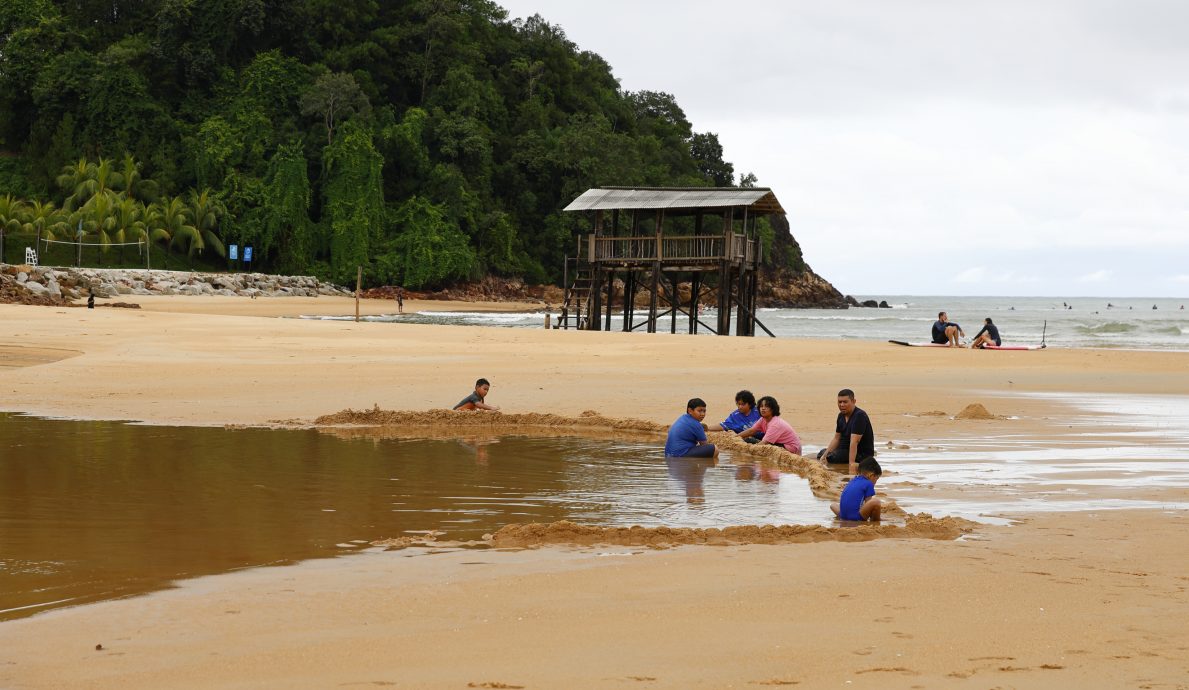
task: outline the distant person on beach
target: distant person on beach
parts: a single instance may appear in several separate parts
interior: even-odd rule
[[[873,427],[867,413],[856,405],[856,397],[852,389],[843,389],[838,392],[837,401],[839,412],[836,421],[836,434],[828,445],[818,453],[818,459],[829,464],[848,464],[848,474],[855,474],[862,461],[875,456]]]
[[[483,410],[498,411],[500,407],[488,405],[484,402],[491,385],[485,378],[481,378],[476,381],[474,392],[455,405],[453,410]]]
[[[772,396],[763,396],[758,401],[760,418],[754,426],[740,433],[739,437],[745,440],[750,437],[762,435],[758,443],[776,445],[796,455],[801,455],[802,446],[798,435],[788,422],[780,418],[780,405]]]
[[[686,413],[681,416],[670,426],[665,447],[665,457],[676,457],[711,458],[718,456],[718,450],[714,444],[709,443],[702,423],[706,416],[706,404],[701,398],[692,398],[687,403]]]
[[[985,324],[981,330],[977,333],[971,344],[971,348],[976,348],[980,349],[993,342],[997,346],[1002,346],[1002,341],[997,328],[993,323],[990,317],[985,319]]]
[[[943,311],[938,313],[938,319],[934,324],[932,328],[932,342],[935,344],[949,345],[953,347],[960,347],[959,336],[965,337],[965,334],[959,324],[949,321],[947,313]]]
[[[737,409],[731,412],[725,420],[717,425],[707,426],[707,430],[716,431],[728,431],[739,434],[751,428],[761,419],[754,396],[749,390],[741,390],[736,394],[735,399]],[[755,434],[752,439],[759,440]],[[762,434],[757,435],[762,438]]]
[[[87,301],[87,309],[94,309],[95,303],[95,296],[93,290],[90,290]]]
[[[402,287],[397,287],[395,297],[397,303],[398,309],[398,314],[403,314],[403,310],[404,292]]]
[[[859,465],[858,474],[849,481],[841,494],[839,503],[831,503],[831,510],[839,519],[851,521],[879,521],[882,507],[880,499],[875,497],[875,485],[882,474],[882,470],[875,458],[867,458]]]

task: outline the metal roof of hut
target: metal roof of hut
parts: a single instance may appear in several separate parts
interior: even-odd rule
[[[786,213],[770,188],[703,187],[598,187],[589,189],[568,205],[564,210],[569,211],[653,209],[681,210],[695,211],[701,209],[745,207],[752,213],[758,215]]]

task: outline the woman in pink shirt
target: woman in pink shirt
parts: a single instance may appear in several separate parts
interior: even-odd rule
[[[758,403],[761,419],[752,427],[740,433],[739,438],[745,438],[761,432],[763,436],[758,443],[765,443],[779,446],[796,455],[800,455],[802,450],[800,440],[796,432],[787,422],[780,418],[780,409],[779,404],[772,396],[762,396]]]

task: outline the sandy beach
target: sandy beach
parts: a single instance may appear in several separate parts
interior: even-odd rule
[[[176,590],[50,612],[0,625],[0,687],[179,688],[392,686],[425,688],[688,687],[1189,687],[1187,511],[1158,509],[1028,513],[1005,525],[980,524],[960,537],[701,545],[565,544],[434,553],[425,548],[382,551],[183,581]],[[0,409],[44,416],[192,425],[304,424],[343,410],[422,411],[453,406],[481,375],[493,383],[488,401],[513,414],[599,415],[660,425],[674,421],[692,395],[710,401],[710,421],[725,416],[739,387],[775,396],[808,448],[821,447],[832,437],[836,390],[850,386],[875,423],[877,443],[915,446],[1007,435],[1055,446],[1069,437],[1068,419],[1080,401],[1124,395],[1182,402],[1189,393],[1189,353],[1051,349],[1034,353],[900,348],[881,343],[759,338],[726,338],[306,320],[278,316],[354,314],[354,300],[342,298],[125,298],[143,309],[80,309],[0,305]],[[406,301],[405,310],[532,309],[539,306]],[[1144,491],[1173,506],[1189,503],[1189,490],[1154,483]],[[1185,449],[1187,429],[1164,428],[1152,444]],[[392,301],[363,301],[362,314],[393,313]],[[985,420],[954,417],[971,403],[987,408]],[[1106,484],[1086,489],[1088,498],[1116,496]],[[937,485],[934,499],[958,498],[955,488]]]

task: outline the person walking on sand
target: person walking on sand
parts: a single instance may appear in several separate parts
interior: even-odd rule
[[[739,437],[745,440],[751,436],[763,434],[759,444],[769,444],[778,446],[796,455],[800,455],[802,451],[801,441],[793,428],[784,420],[780,416],[780,405],[772,396],[764,396],[759,399],[759,408],[760,418],[755,425],[740,433]]]
[[[1002,341],[998,329],[993,323],[991,318],[985,318],[985,324],[981,330],[977,333],[970,347],[980,349],[992,343],[997,346],[1002,346]]]
[[[490,383],[485,378],[481,378],[476,381],[474,392],[465,398],[452,408],[454,410],[483,410],[498,411],[499,407],[485,404],[485,398],[490,389]]]
[[[398,309],[398,314],[403,314],[404,291],[402,287],[397,287],[396,289],[395,298],[397,303]]]
[[[851,479],[843,490],[839,502],[830,504],[831,510],[840,520],[855,521],[880,521],[882,505],[880,499],[875,497],[875,486],[882,474],[882,470],[875,458],[869,458],[860,463],[858,476]]]
[[[959,324],[949,321],[947,313],[943,311],[938,313],[938,319],[934,324],[932,328],[932,343],[942,345],[947,344],[952,347],[961,347],[959,336],[965,337],[965,333]]]
[[[837,401],[839,412],[836,421],[836,433],[828,446],[818,452],[817,458],[827,464],[847,464],[849,474],[855,474],[862,461],[875,455],[873,429],[868,414],[857,406],[854,392],[850,389],[843,389],[838,392]]]
[[[709,443],[702,423],[706,416],[706,403],[700,398],[692,398],[687,403],[686,413],[677,419],[669,428],[664,452],[666,457],[715,458],[719,455],[715,444]]]

